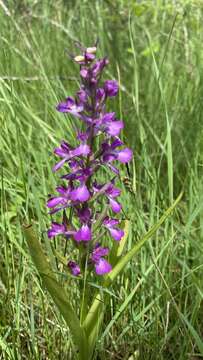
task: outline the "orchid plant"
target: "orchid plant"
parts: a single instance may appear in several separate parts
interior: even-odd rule
[[[119,177],[118,163],[125,164],[132,160],[132,150],[125,146],[119,135],[124,127],[124,122],[117,119],[115,112],[107,112],[106,104],[118,94],[119,88],[117,80],[107,80],[102,82],[102,76],[108,63],[108,58],[96,59],[97,43],[93,47],[86,48],[77,42],[80,54],[70,56],[79,68],[80,76],[80,87],[74,98],[69,96],[65,101],[58,104],[57,109],[60,113],[69,114],[80,120],[81,126],[76,131],[75,137],[77,142],[74,146],[63,140],[53,153],[60,159],[53,167],[53,172],[63,171],[60,177],[60,183],[56,188],[56,194],[48,198],[47,205],[52,218],[57,217],[57,221],[53,221],[47,233],[50,240],[59,236],[74,247],[73,258],[68,255],[68,261],[54,251],[53,255],[60,259],[72,276],[79,278],[84,286],[80,286],[81,300],[79,315],[73,308],[68,299],[68,294],[57,278],[52,260],[47,258],[31,226],[25,227],[25,234],[31,255],[41,277],[44,285],[48,290],[70,329],[77,350],[75,356],[81,360],[93,360],[96,341],[102,325],[104,310],[110,296],[108,292],[102,291],[95,292],[92,296],[88,290],[88,280],[94,277],[94,282],[98,282],[101,288],[108,288],[142,246],[153,234],[171,212],[179,200],[180,196],[175,202],[164,214],[156,225],[126,254],[122,254],[127,236],[128,223],[122,230],[118,216],[122,209],[122,205],[118,200],[121,190],[115,185]],[[105,171],[107,175],[107,181],[99,182],[99,173]],[[111,247],[111,237],[114,241]]]

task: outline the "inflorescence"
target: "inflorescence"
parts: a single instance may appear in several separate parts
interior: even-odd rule
[[[102,246],[102,240],[106,238],[107,231],[114,240],[119,241],[125,234],[118,226],[120,221],[114,217],[123,208],[117,199],[122,191],[114,185],[120,170],[115,166],[115,162],[128,163],[132,157],[132,151],[125,147],[119,136],[124,126],[123,121],[117,119],[115,112],[106,112],[106,102],[117,95],[119,90],[117,80],[107,80],[101,83],[102,72],[108,63],[107,58],[96,59],[97,46],[86,48],[78,44],[81,54],[72,58],[80,66],[81,85],[74,98],[70,96],[56,107],[59,112],[68,113],[81,120],[82,124],[81,129],[77,130],[76,137],[78,145],[74,147],[63,140],[53,153],[61,159],[53,168],[54,173],[63,167],[68,173],[61,176],[64,185],[56,186],[57,195],[49,198],[47,204],[51,215],[61,211],[61,222],[52,222],[51,227],[48,231],[49,239],[61,234],[64,238],[72,240],[75,246],[79,251],[79,262],[72,260],[68,262],[68,267],[73,275],[78,277],[87,265],[90,270],[94,268],[97,275],[102,275],[111,271],[112,267],[105,258],[109,253],[109,246]],[[99,183],[95,176],[100,169],[106,169],[111,178],[106,183]]]

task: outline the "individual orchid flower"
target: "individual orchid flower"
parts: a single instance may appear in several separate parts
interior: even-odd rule
[[[112,269],[112,267],[107,260],[102,257],[109,255],[109,250],[106,246],[105,248],[100,246],[101,245],[97,244],[96,245],[91,255],[91,261],[94,265],[95,267],[95,271],[97,275],[103,275],[110,272]]]

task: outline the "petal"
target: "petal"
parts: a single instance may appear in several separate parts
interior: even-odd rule
[[[51,229],[49,229],[47,233],[49,238],[51,238],[55,236],[60,234],[64,234],[66,230],[65,226],[63,224],[59,224],[55,222],[53,222],[52,225]]]
[[[111,153],[106,153],[108,154],[104,154],[103,157],[103,161],[105,162],[109,162],[113,161],[117,159],[117,156],[115,154]]]
[[[96,92],[96,99],[97,101],[102,99],[103,97],[104,99],[105,93],[105,92],[103,88],[98,88]]]
[[[84,185],[80,186],[72,191],[70,195],[71,200],[73,201],[77,201],[84,202],[88,200],[90,196],[90,194],[86,186],[86,185],[82,184]]]
[[[107,96],[112,97],[116,96],[118,92],[118,88],[119,89],[117,81],[113,80],[107,80],[104,85],[104,88]]]
[[[108,255],[109,251],[109,248],[105,247],[107,248],[100,247],[102,246],[97,245],[94,249],[92,253],[91,260],[96,263],[99,261],[101,257]]]
[[[116,197],[117,197],[121,194],[121,190],[120,189],[115,187],[111,184],[108,189],[107,188],[106,194],[113,198]]]
[[[122,163],[126,163],[130,161],[132,158],[133,154],[131,149],[127,148],[126,148],[122,150],[117,153],[118,155],[117,154],[117,159]]]
[[[82,89],[81,89],[77,92],[77,96],[82,103],[84,103],[88,100],[87,99],[88,96],[86,91]]]
[[[89,221],[91,216],[91,212],[89,208],[79,209],[77,212],[77,213],[80,220],[80,222],[85,223]]]
[[[69,261],[68,264],[67,264],[71,271],[72,275],[76,276],[80,275],[81,272],[80,269],[79,265],[75,262],[73,261]]]
[[[89,74],[88,75],[88,70],[84,68],[80,70],[80,74],[82,78],[87,79]]]
[[[84,241],[90,241],[92,237],[91,231],[89,227],[87,226],[89,225],[84,225],[74,234],[74,238],[77,242]]]
[[[97,275],[103,275],[110,272],[112,269],[112,267],[105,259],[101,258],[100,259],[95,265],[95,270]]]
[[[120,133],[121,129],[125,128],[124,127],[124,123],[121,121],[112,121],[112,122],[108,124],[106,131],[109,135],[114,136],[118,136]]]
[[[64,204],[66,202],[66,198],[65,200],[64,197],[54,197],[50,198],[47,202],[47,206],[48,208],[52,208],[58,205],[59,204]]]
[[[123,142],[118,138],[117,138],[112,142],[111,147],[111,149],[115,149],[115,148],[123,145]]]
[[[53,172],[55,172],[61,168],[67,160],[65,157],[64,159],[63,159],[55,165],[52,169]]]
[[[71,152],[71,157],[74,156],[78,156],[82,155],[85,156],[89,154],[90,153],[90,149],[89,145],[85,144],[81,144],[81,145]]]
[[[118,213],[121,211],[122,207],[120,203],[110,198],[109,201],[111,208],[113,212]]]
[[[57,186],[56,189],[57,192],[65,196],[66,196],[70,193],[70,189],[68,186],[68,188],[64,186]]]
[[[108,228],[114,227],[115,226],[119,224],[119,220],[115,219],[112,219],[108,217],[106,217],[103,222],[104,226]]]
[[[102,123],[111,122],[114,120],[115,120],[115,112],[111,112],[109,113],[105,113],[103,117],[102,118]]]
[[[109,228],[109,231],[111,235],[116,241],[120,241],[121,239],[124,235],[124,231],[120,229],[116,228]]]
[[[64,140],[63,142],[62,140],[61,145],[62,146],[55,148],[54,153],[55,154],[61,157],[64,157],[68,155],[70,150],[71,150],[71,148],[68,143],[67,144]]]

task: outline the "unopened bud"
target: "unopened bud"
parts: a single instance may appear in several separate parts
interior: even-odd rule
[[[79,62],[79,63],[84,61],[85,60],[84,56],[80,55],[79,55],[75,57],[74,56],[74,60],[77,62]]]
[[[92,54],[96,53],[97,49],[96,47],[88,47],[86,50],[87,53]]]

